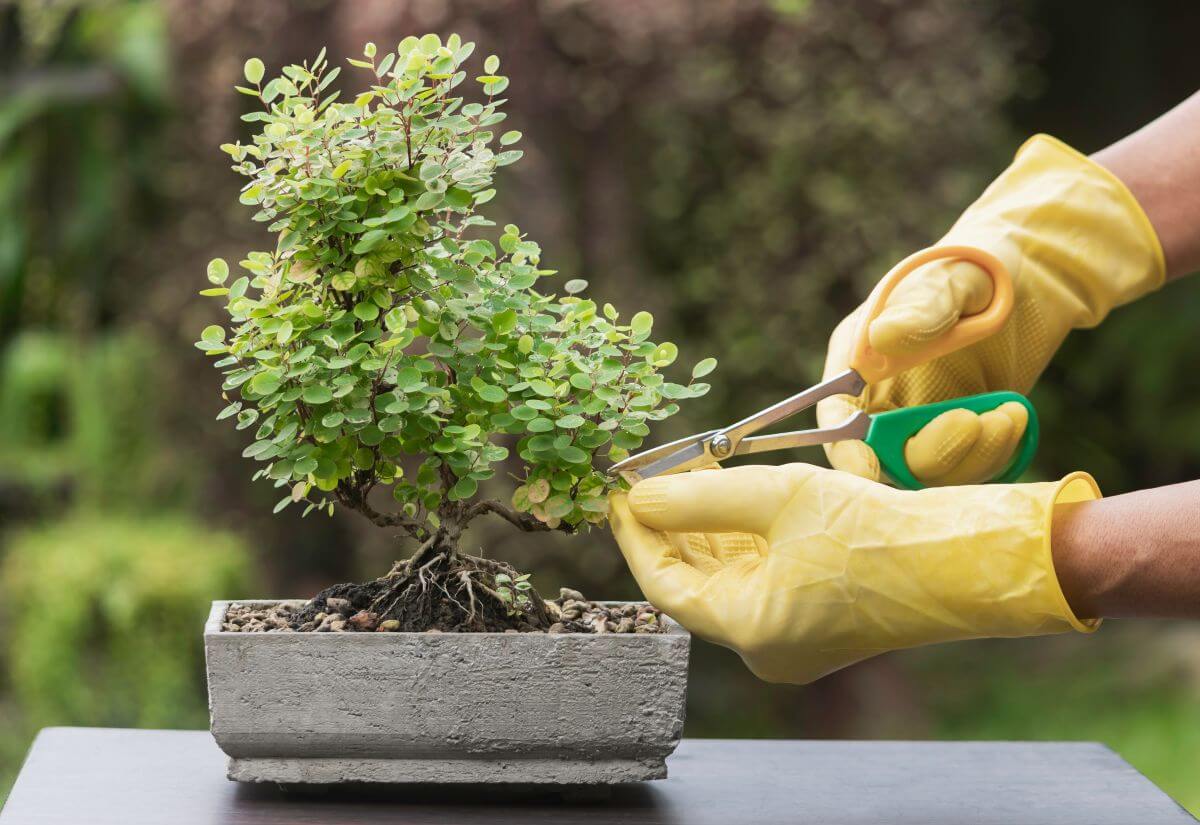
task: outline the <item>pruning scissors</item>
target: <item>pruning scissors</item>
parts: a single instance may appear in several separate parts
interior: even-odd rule
[[[729,426],[690,436],[632,456],[610,468],[632,482],[659,475],[688,471],[733,456],[809,446],[850,439],[862,440],[875,451],[882,470],[898,486],[912,490],[923,488],[907,465],[903,449],[909,438],[946,410],[962,408],[981,414],[1013,400],[1028,410],[1028,423],[1013,459],[993,480],[999,482],[1012,482],[1028,467],[1036,450],[1039,430],[1035,409],[1023,395],[1008,391],[986,393],[873,414],[859,411],[836,426],[757,436],[753,434],[836,394],[860,395],[868,384],[890,378],[912,367],[976,343],[1001,328],[1013,310],[1013,280],[1002,262],[986,251],[971,246],[949,245],[930,247],[910,255],[888,272],[868,297],[856,327],[850,365],[847,370]],[[869,346],[868,326],[882,311],[889,296],[903,279],[923,264],[940,259],[967,260],[988,272],[993,284],[992,300],[982,312],[961,318],[952,329],[929,344],[923,351],[901,355],[883,355]]]

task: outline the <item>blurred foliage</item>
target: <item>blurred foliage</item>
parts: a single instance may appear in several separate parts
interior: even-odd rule
[[[124,242],[154,218],[152,193],[159,170],[154,160],[168,74],[161,14],[157,4],[145,2],[28,2],[1,5],[0,64],[0,223],[0,346],[18,327],[74,316],[77,323],[107,319],[129,299],[120,280],[109,277],[113,270],[133,264],[138,249]]]
[[[5,694],[0,700],[0,718],[6,731],[0,751],[0,799],[7,790],[7,779],[37,730],[46,725],[191,728],[205,727],[207,714],[201,629],[213,598],[250,593],[252,580],[246,548],[239,537],[202,528],[190,518],[167,515],[115,516],[109,513],[81,512],[9,536],[0,570],[0,613],[5,630],[0,673]]]
[[[263,0],[250,4],[196,3],[186,0],[22,1],[0,9],[0,362],[16,366],[0,385],[42,410],[0,421],[3,442],[55,441],[40,453],[49,469],[87,466],[67,410],[78,402],[105,432],[137,422],[148,404],[162,430],[121,473],[157,481],[148,508],[187,508],[252,537],[272,576],[268,594],[303,595],[338,579],[373,575],[397,553],[392,537],[342,516],[306,522],[268,515],[274,497],[246,483],[241,441],[217,422],[216,381],[189,337],[218,315],[195,295],[195,276],[214,255],[235,255],[265,240],[241,219],[237,180],[214,145],[249,136],[237,117],[243,99],[227,92],[251,54],[274,66],[303,59],[327,44],[338,55],[369,39],[386,44],[418,31],[458,32],[503,55],[515,92],[507,107],[527,155],[504,181],[496,208],[542,240],[546,264],[589,281],[597,299],[646,305],[685,359],[715,353],[722,366],[712,393],[650,438],[655,442],[740,416],[815,380],[830,330],[892,261],[940,236],[1032,131],[1048,131],[1087,152],[1129,132],[1200,85],[1193,40],[1200,3],[1086,4],[1080,0],[915,0],[656,0],[354,0]],[[951,645],[876,659],[805,688],[761,685],[726,650],[695,644],[687,734],[741,736],[1100,738],[1193,807],[1199,687],[1189,674],[1197,639],[1169,626],[1142,625],[1143,635],[1114,625],[1089,638]],[[1185,280],[1116,313],[1098,330],[1074,333],[1034,393],[1044,431],[1036,475],[1091,469],[1109,494],[1199,476],[1200,441],[1193,432],[1200,398],[1190,320],[1200,311],[1197,285]],[[597,596],[630,597],[637,592],[607,537],[571,538],[479,529],[470,540],[532,572],[542,590],[569,583]],[[150,384],[99,382],[90,402],[50,385],[101,340],[115,348],[129,328],[138,334],[123,362],[155,365]],[[24,720],[0,686],[0,726]],[[0,505],[0,556],[14,533]],[[0,410],[26,406],[0,395]],[[31,486],[37,460],[20,472]],[[121,474],[95,486],[121,487]],[[42,520],[54,519],[55,492]]]
[[[0,596],[4,601],[7,680],[25,721],[35,730],[45,724],[74,724],[167,727],[203,727],[206,713],[201,629],[214,595],[246,595],[251,578],[243,543],[232,535],[203,528],[189,519],[171,516],[126,516],[81,512],[51,524],[20,531],[9,540],[0,574]]]
[[[170,465],[176,454],[167,443],[159,392],[164,385],[160,355],[153,342],[131,329],[81,342],[50,332],[24,332],[16,336],[0,354],[0,489],[28,488],[45,495],[67,496],[97,505],[154,507],[172,502],[182,482]]]

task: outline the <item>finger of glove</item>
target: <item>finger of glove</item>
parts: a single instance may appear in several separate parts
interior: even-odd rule
[[[863,442],[858,440],[848,440],[824,444],[826,455],[832,467],[874,481],[880,480],[880,466],[874,451]],[[849,396],[842,395],[825,398],[817,404],[817,419],[819,427],[831,427],[840,424],[860,410],[859,405]]]
[[[973,484],[989,481],[1000,473],[1009,463],[1023,435],[1028,422],[1028,413],[1024,406],[1015,402],[1008,402],[999,407],[978,416],[980,427],[979,435],[971,449],[958,464],[932,483],[938,486]]]
[[[706,575],[711,575],[717,572],[724,566],[722,561],[717,554],[717,550],[710,536],[700,533],[673,533],[668,535],[669,539],[679,548],[681,557],[685,562]]]
[[[810,469],[805,465],[787,465],[786,467],[750,466],[725,469],[718,472],[688,473],[656,477],[639,482],[629,492],[628,502],[631,513],[643,524],[651,528],[670,532],[747,533],[765,535],[781,510],[795,493],[798,475]]]
[[[951,329],[961,317],[982,312],[992,300],[993,286],[991,278],[985,270],[975,264],[961,260],[936,261],[918,268],[895,288],[883,310],[868,326],[869,345],[884,355],[903,355],[919,351]]]
[[[700,595],[709,577],[684,561],[679,547],[666,535],[641,524],[630,509],[627,493],[613,493],[610,497],[610,522],[614,536],[631,572],[645,596],[652,603],[689,628],[703,619],[703,600]]]
[[[706,537],[713,552],[717,559],[727,566],[744,560],[761,558],[767,554],[767,544],[765,539],[761,536],[749,533],[708,533]]]
[[[954,408],[943,413],[932,420],[906,442],[904,450],[905,461],[913,475],[923,484],[930,485],[935,484],[961,463],[975,445],[980,436],[981,428],[979,417],[975,412],[961,408]]]

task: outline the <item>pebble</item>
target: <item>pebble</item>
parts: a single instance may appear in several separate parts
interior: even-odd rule
[[[370,632],[375,630],[379,623],[379,618],[377,614],[367,611],[359,611],[349,618],[348,622],[354,630],[362,632]]]
[[[232,604],[220,626],[223,631],[232,633],[333,632],[399,632],[400,622],[394,619],[381,621],[379,616],[369,611],[354,611],[349,599],[331,598],[326,600],[326,609],[302,624],[295,624],[295,613],[306,605],[301,602],[284,602],[268,607],[253,607],[238,603]],[[551,625],[545,632],[556,634],[660,633],[665,631],[660,612],[647,603],[612,605],[589,601],[577,590],[562,587],[559,599],[545,602]],[[543,632],[519,618],[516,626],[506,629],[506,633]],[[441,629],[433,628],[427,633],[443,633]]]

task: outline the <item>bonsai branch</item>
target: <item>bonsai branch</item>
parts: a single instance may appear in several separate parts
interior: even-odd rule
[[[576,527],[565,523],[560,524],[557,528],[552,528],[531,514],[517,511],[496,500],[484,500],[475,503],[468,508],[465,514],[465,521],[486,513],[490,513],[500,516],[523,531],[531,532],[555,530],[570,534],[576,533]]]
[[[384,513],[377,510],[368,502],[366,492],[370,488],[353,486],[343,482],[338,485],[335,492],[338,502],[343,505],[360,513],[377,526],[386,527],[401,527],[411,536],[419,540],[428,539],[428,529],[424,524],[399,512]]]

